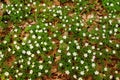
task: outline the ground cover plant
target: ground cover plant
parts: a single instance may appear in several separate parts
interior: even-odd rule
[[[0,3],[0,80],[120,80],[120,0],[24,0],[26,1],[20,0],[1,0]]]

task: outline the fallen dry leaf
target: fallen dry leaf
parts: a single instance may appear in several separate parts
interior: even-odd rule
[[[53,73],[57,72],[57,66],[52,66],[51,71],[51,73]]]
[[[55,5],[59,6],[60,4],[61,3],[57,0],[54,0],[54,5]]]
[[[61,56],[57,56],[56,58],[55,56],[55,62],[59,61],[61,58]]]

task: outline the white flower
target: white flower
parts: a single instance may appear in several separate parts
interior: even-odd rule
[[[66,50],[68,51],[69,50],[69,46],[68,45]]]
[[[30,80],[31,80],[31,78],[27,79]]]
[[[9,72],[5,72],[4,74],[5,76],[9,76]]]
[[[116,77],[116,80],[120,80],[120,78],[118,77]]]
[[[32,74],[33,72],[33,70],[29,70],[31,71],[28,73]]]
[[[44,45],[47,45],[47,42],[44,42]]]
[[[30,33],[33,33],[33,30],[30,30]]]
[[[71,60],[69,58],[68,62],[71,63]]]
[[[76,26],[79,26],[79,23],[76,23]]]
[[[18,35],[14,34],[14,38],[18,37],[16,36]]]
[[[52,61],[48,61],[49,64],[52,64]]]
[[[13,44],[17,44],[16,40],[15,42],[14,40]]]
[[[54,14],[52,15],[55,17],[58,15]]]
[[[36,5],[36,2],[33,2],[33,5]]]
[[[88,69],[88,66],[85,66],[85,69]]]
[[[22,45],[25,45],[24,41],[23,43],[22,41]]]
[[[37,42],[36,47],[39,47],[39,44]]]
[[[75,52],[74,51],[73,56],[77,56],[77,53]]]
[[[111,51],[114,53],[112,54],[116,54],[116,51],[115,50]]]
[[[84,26],[84,23],[81,23],[81,26]]]
[[[63,40],[60,40],[60,43],[63,43]]]
[[[45,73],[48,73],[48,70],[45,70]]]
[[[86,48],[89,44],[90,43],[85,43]]]
[[[116,44],[117,49],[119,46],[119,44]]]
[[[82,7],[78,8],[81,10],[84,8]]]
[[[85,59],[87,56],[88,58],[88,54],[84,54]]]
[[[77,49],[80,49],[80,46],[77,46]]]
[[[61,51],[62,50],[58,49],[58,53],[61,53]]]
[[[52,35],[55,37],[58,35],[54,34]]]
[[[109,40],[110,43],[112,43],[112,40]]]
[[[43,65],[40,65],[39,68],[40,69],[42,70],[43,69]]]
[[[95,67],[95,63],[92,63],[92,67],[94,68]]]
[[[12,49],[8,48],[8,52],[12,51],[10,50]]]
[[[59,63],[59,66],[62,67],[64,65],[61,63]]]
[[[67,52],[67,56],[70,56],[72,54],[69,52]]]
[[[19,11],[16,12],[19,13]]]
[[[107,71],[109,69],[106,67],[105,66],[104,71]]]
[[[81,71],[80,74],[83,75],[85,74],[84,71]]]
[[[76,66],[76,70],[78,70],[78,68],[80,67]]]
[[[97,31],[100,29],[96,28],[94,29]]]
[[[34,35],[32,35],[32,38],[35,39],[37,37]]]
[[[44,51],[48,50],[44,47],[43,50]]]
[[[27,64],[30,65],[30,61],[27,61]]]
[[[78,80],[83,80],[82,77],[79,77]]]
[[[37,54],[41,53],[39,52],[41,51],[37,50]]]
[[[108,78],[112,79],[113,77],[113,75],[109,75],[111,76]]]
[[[79,62],[82,64],[84,64],[84,61],[82,60]]]
[[[114,6],[113,2],[112,4],[111,2],[110,6]]]
[[[34,57],[34,54],[32,54],[31,57]]]
[[[107,26],[103,25],[102,28],[105,28]]]
[[[19,77],[20,76],[24,73],[18,73]]]
[[[20,47],[16,45],[17,46],[15,46],[18,51],[20,49]]]
[[[109,34],[112,34],[113,33],[111,29],[109,32]]]
[[[25,54],[27,52],[24,50],[22,50],[22,53]]]
[[[30,43],[30,49],[33,49],[33,47]]]
[[[23,68],[23,65],[20,65],[20,68]]]
[[[100,73],[97,71],[94,72],[96,76],[97,75]]]
[[[88,49],[88,53],[91,53],[93,51],[89,50]]]
[[[63,27],[67,26],[65,25],[67,24],[63,24]]]
[[[107,52],[110,50],[106,49],[106,53]]]
[[[15,75],[16,79],[18,76],[19,75]]]
[[[64,39],[66,39],[68,37],[64,35],[63,38]]]
[[[41,76],[41,72],[38,72],[38,76]]]
[[[31,55],[31,52],[29,51],[27,51],[27,55]]]
[[[68,76],[70,74],[69,70],[66,70],[65,72]]]
[[[72,76],[76,79],[77,79],[77,76],[75,75]]]
[[[92,46],[92,49],[95,49],[95,46]]]
[[[72,68],[73,69],[75,69],[74,65]]]

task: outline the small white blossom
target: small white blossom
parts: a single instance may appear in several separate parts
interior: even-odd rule
[[[32,35],[32,38],[35,39],[37,37],[34,35]]]
[[[39,71],[38,76],[41,76],[42,73],[40,72]]]
[[[83,80],[82,77],[79,77],[78,80]]]
[[[61,53],[61,51],[62,50],[58,49],[58,53]]]
[[[40,69],[42,70],[43,69],[43,65],[40,65],[39,68]]]
[[[87,56],[88,58],[88,54],[84,54],[85,59]]]
[[[84,71],[81,71],[80,74],[83,75],[85,74]]]
[[[5,72],[4,74],[5,76],[9,76],[9,72]]]
[[[31,71],[28,73],[33,74],[33,70],[29,70]]]
[[[31,55],[31,52],[29,51],[27,51],[27,55]]]
[[[83,33],[83,37],[87,36],[86,35],[86,33]]]
[[[48,70],[45,70],[45,73],[48,73]]]
[[[77,76],[75,75],[72,76],[76,79],[77,79]]]
[[[97,75],[100,73],[97,71],[94,72],[96,76]]]
[[[88,49],[88,53],[91,53],[93,51],[89,50]]]
[[[112,79],[113,77],[113,75],[109,75],[111,76],[108,78]]]
[[[18,73],[19,77],[20,76],[24,73]]]
[[[84,61],[82,60],[79,62],[82,64],[84,64]]]
[[[64,35],[63,38],[64,39],[66,39],[68,37]]]
[[[85,43],[86,48],[89,44],[90,43]]]
[[[77,56],[77,53],[75,52],[74,51],[73,56]]]
[[[70,74],[69,70],[66,70],[65,72],[68,76]]]
[[[44,51],[48,50],[44,47],[43,50]]]
[[[77,49],[80,49],[80,46],[77,46]]]
[[[95,67],[95,63],[92,63],[92,67],[94,68]]]
[[[63,40],[60,40],[60,43],[63,43]]]
[[[61,63],[59,63],[59,66],[62,67],[64,65]]]
[[[72,54],[69,52],[67,52],[67,56],[70,56]]]

